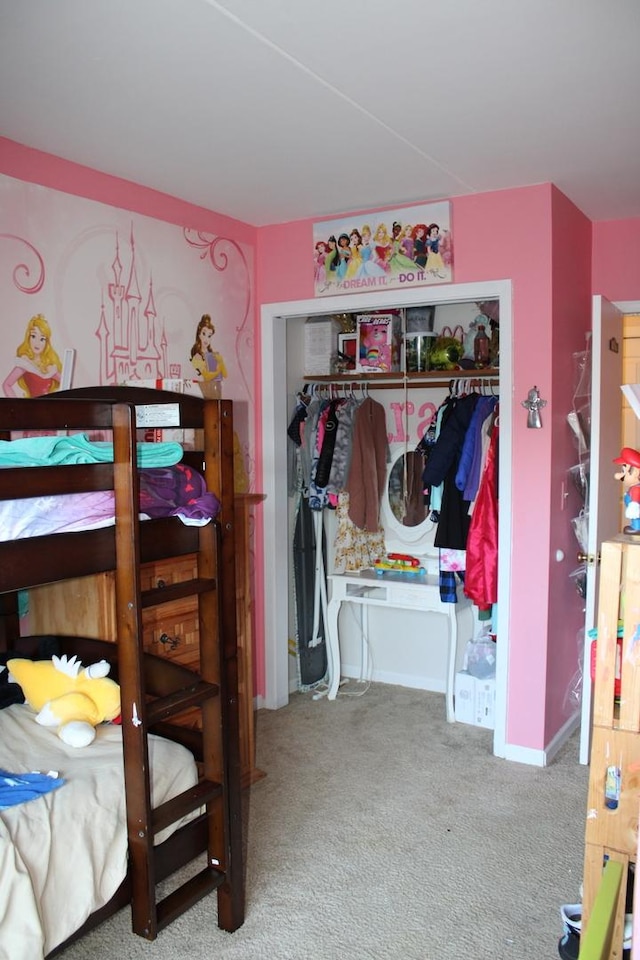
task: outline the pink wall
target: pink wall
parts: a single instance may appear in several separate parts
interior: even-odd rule
[[[553,358],[552,405],[553,428],[550,473],[551,501],[550,505],[549,584],[549,615],[547,635],[547,711],[545,733],[547,742],[569,718],[576,706],[575,696],[567,702],[567,691],[575,681],[576,652],[582,649],[583,635],[578,633],[584,626],[583,604],[569,575],[576,567],[578,546],[569,521],[578,514],[583,504],[567,475],[567,465],[578,462],[577,447],[565,416],[571,410],[576,384],[572,355],[586,348],[585,332],[591,327],[591,297],[590,274],[592,235],[592,223],[554,187],[552,212],[553,234],[553,319],[551,353]],[[559,548],[566,558],[560,563],[554,558]]]
[[[0,172],[24,181],[36,183],[71,194],[91,199],[179,225],[188,224],[193,228],[212,233],[229,235],[235,241],[256,245],[256,231],[254,227],[140,185],[101,173],[97,171],[33,149],[0,137]]]
[[[466,282],[495,279],[513,280],[514,316],[514,379],[516,403],[525,398],[530,387],[535,384],[549,404],[545,411],[546,430],[527,430],[525,412],[515,411],[513,439],[514,477],[510,665],[507,743],[542,750],[548,733],[547,714],[547,638],[550,619],[549,603],[552,449],[552,434],[563,425],[560,419],[566,415],[566,395],[561,397],[560,411],[553,408],[553,365],[558,360],[552,352],[554,205],[558,207],[560,194],[549,184],[454,199],[452,216],[456,282]],[[314,292],[311,266],[312,220],[260,228],[258,244],[258,300],[262,303],[313,298]],[[568,328],[583,329],[584,315],[579,310],[565,321]],[[584,271],[580,286],[589,289],[588,261],[575,269]],[[560,637],[558,643],[570,642],[575,664],[574,638]],[[559,215],[570,220],[568,200]],[[553,467],[566,470],[568,461]],[[575,332],[573,342],[578,342],[580,334]],[[560,713],[554,703],[553,715]]]
[[[640,300],[640,218],[626,220],[612,221],[604,221],[593,224],[593,293],[601,295],[612,301]]]

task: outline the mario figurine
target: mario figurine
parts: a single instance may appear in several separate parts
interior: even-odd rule
[[[623,530],[624,534],[640,535],[640,452],[634,449],[626,447],[621,450],[620,456],[612,462],[620,465],[621,469],[615,473],[615,478],[622,481],[624,490],[625,516],[630,523]]]

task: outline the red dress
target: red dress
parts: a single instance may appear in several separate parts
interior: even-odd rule
[[[497,601],[498,537],[497,457],[498,445],[498,427],[496,422],[493,427],[485,466],[470,522],[466,550],[466,571],[464,585],[464,592],[480,610],[486,610]]]
[[[22,379],[27,389],[29,397],[34,398],[46,395],[56,389],[59,383],[58,378],[44,377],[38,375],[30,371],[25,370],[22,375]]]

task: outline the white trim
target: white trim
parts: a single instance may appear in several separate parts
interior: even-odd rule
[[[580,725],[580,712],[578,711],[570,718],[556,734],[552,740],[543,750],[514,746],[508,746],[504,758],[508,760],[541,767],[548,766],[568,741]]]
[[[497,633],[499,637],[496,689],[496,728],[494,732],[494,754],[506,757],[506,720],[509,644],[512,520],[512,418],[513,392],[512,353],[512,285],[509,279],[378,292],[369,292],[324,298],[267,304],[261,307],[262,375],[263,487],[266,497],[263,505],[265,592],[265,686],[264,707],[277,708],[288,702],[288,588],[286,563],[274,561],[287,556],[288,524],[286,470],[287,459],[286,442],[287,413],[286,406],[286,328],[288,319],[327,314],[428,304],[471,302],[500,299],[500,453],[499,484],[500,511],[498,591],[499,596]]]

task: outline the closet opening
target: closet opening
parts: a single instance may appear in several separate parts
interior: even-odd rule
[[[499,647],[496,677],[496,712],[494,734],[494,755],[505,756],[509,645],[511,507],[511,463],[512,329],[510,281],[491,281],[473,284],[456,284],[385,293],[366,293],[262,306],[262,426],[265,500],[264,507],[265,692],[261,706],[277,708],[286,704],[289,698],[290,574],[284,559],[289,556],[288,540],[291,532],[290,502],[287,492],[287,431],[296,394],[304,382],[304,330],[307,319],[346,313],[416,308],[468,306],[485,301],[498,301],[500,317],[500,346],[499,383],[493,383],[490,389],[497,392],[500,402],[499,502],[500,506],[497,623]],[[399,391],[395,409],[406,409],[407,385],[405,377],[402,382],[384,388]],[[387,496],[382,508],[389,514],[389,546],[393,546],[393,504]],[[420,344],[416,344],[416,355],[411,360],[411,378],[420,378]],[[422,398],[416,409],[426,402],[424,391],[431,387],[416,381],[415,395]],[[405,444],[396,442],[391,451],[394,458],[403,453]],[[449,384],[449,376],[443,371],[440,384]],[[419,523],[409,533],[421,535]],[[406,542],[404,530],[398,542]]]

